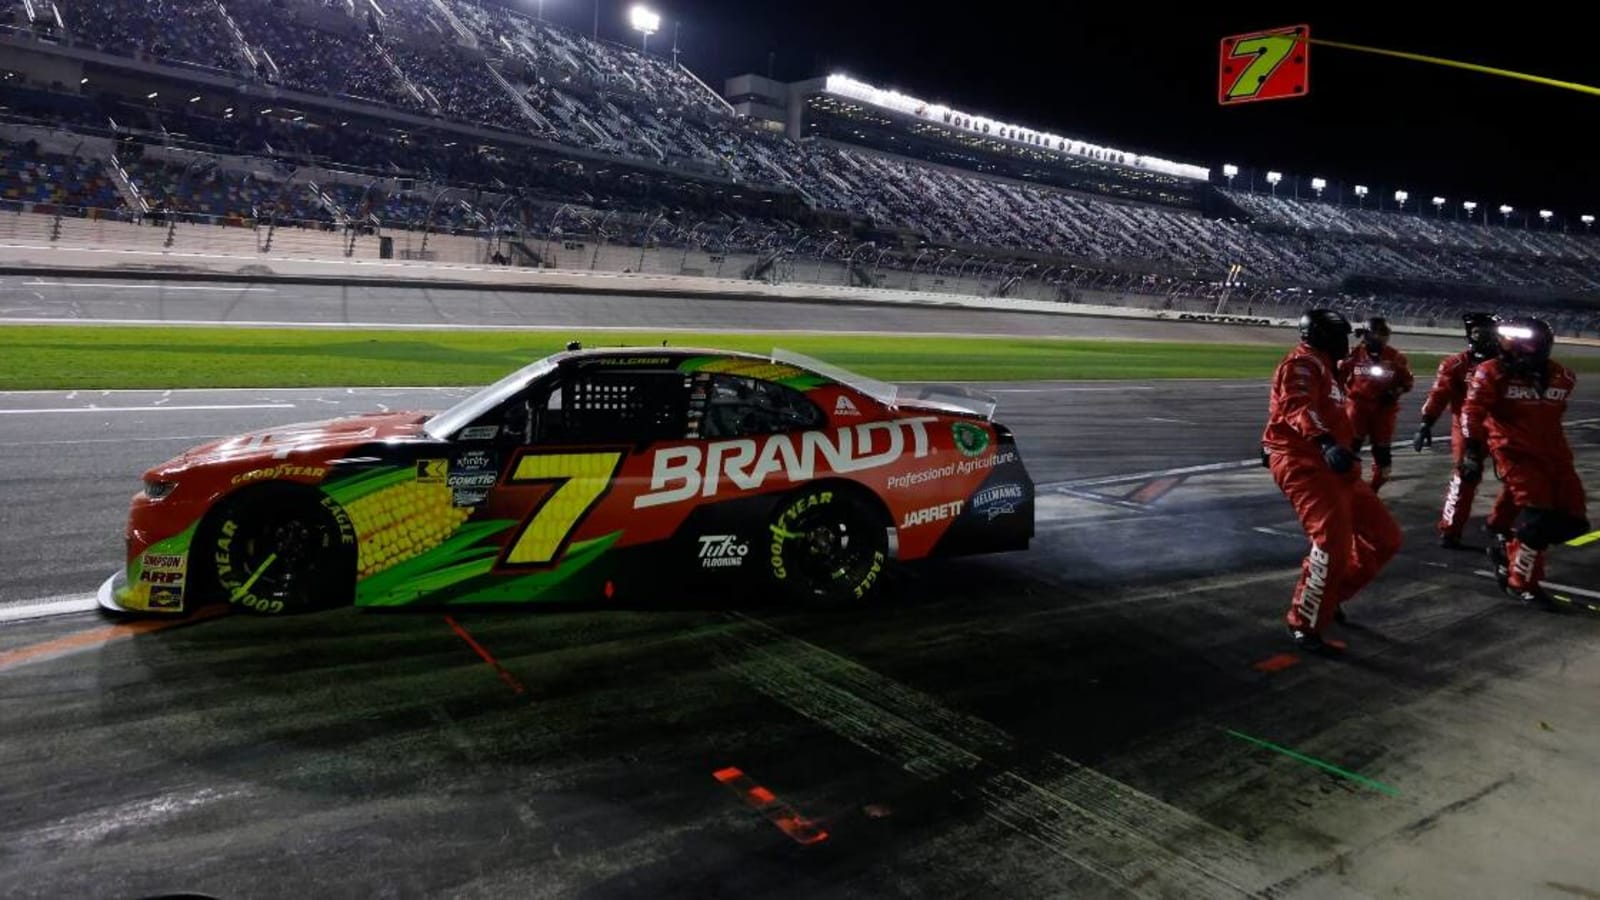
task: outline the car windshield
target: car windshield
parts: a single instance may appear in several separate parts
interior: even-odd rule
[[[513,372],[464,399],[426,422],[424,430],[432,438],[442,440],[449,439],[461,428],[480,418],[515,395],[532,382],[555,370],[558,357],[551,356],[540,360]]]

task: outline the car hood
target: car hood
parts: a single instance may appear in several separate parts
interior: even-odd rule
[[[374,413],[320,421],[283,425],[230,437],[194,447],[150,471],[153,476],[171,475],[198,467],[245,468],[269,462],[324,463],[340,458],[353,449],[376,442],[431,441],[421,427],[434,413],[417,411]]]

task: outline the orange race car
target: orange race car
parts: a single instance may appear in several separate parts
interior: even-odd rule
[[[900,389],[790,354],[754,355],[683,349],[572,349],[529,365],[444,411],[371,414],[252,433],[200,446],[147,471],[127,528],[127,564],[99,590],[101,606],[123,612],[178,614],[204,603],[225,602],[256,613],[281,614],[333,606],[604,601],[648,598],[677,587],[768,586],[797,601],[830,604],[865,601],[879,587],[894,535],[900,560],[1024,549],[1034,533],[1033,487],[1008,429],[992,422],[994,399],[962,388]]]

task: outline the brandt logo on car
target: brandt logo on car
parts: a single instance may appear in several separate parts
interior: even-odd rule
[[[985,515],[990,521],[1001,515],[1013,514],[1026,496],[1021,483],[1002,483],[982,489],[973,496],[970,509],[973,513]]]
[[[814,431],[770,436],[759,441],[747,438],[664,448],[653,455],[649,491],[635,498],[633,508],[640,509],[702,497],[715,497],[725,482],[731,490],[754,490],[780,474],[787,482],[796,484],[812,480],[816,475],[847,474],[893,465],[904,457],[923,458],[932,453],[926,427],[937,417],[918,417],[865,423],[829,431]]]
[[[749,549],[748,544],[738,542],[736,535],[706,535],[699,538],[700,545],[699,558],[703,568],[741,567]]]

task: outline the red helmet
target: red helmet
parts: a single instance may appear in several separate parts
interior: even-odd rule
[[[1501,319],[1496,326],[1496,334],[1502,358],[1515,367],[1540,370],[1549,359],[1554,341],[1553,331],[1545,321],[1529,317]]]

